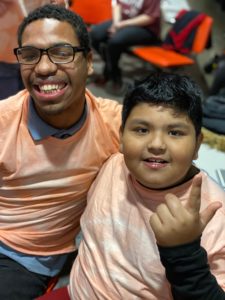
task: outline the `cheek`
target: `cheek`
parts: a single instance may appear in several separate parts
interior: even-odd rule
[[[123,147],[123,152],[125,161],[129,169],[130,169],[134,172],[137,168],[141,159],[142,154],[142,150],[137,146],[132,143],[128,146],[127,144],[126,147]]]
[[[181,168],[185,165],[189,165],[195,157],[195,148],[189,144],[185,145],[181,148],[177,147],[174,147],[173,152],[173,159],[178,163],[179,163]]]
[[[124,155],[126,157],[130,159],[135,157],[135,155],[136,151],[135,151],[130,147],[127,145],[126,146],[122,146],[122,152]]]
[[[75,80],[80,81],[88,76],[89,69],[88,68],[88,64],[85,60],[85,58],[84,57],[82,61],[76,61],[75,59],[73,67],[70,71],[70,77]]]
[[[21,65],[20,73],[21,71],[21,75],[24,81],[25,80],[27,81],[29,77],[32,72],[32,70],[27,66],[23,65],[22,67]]]
[[[135,140],[130,137],[126,137],[122,139],[122,144],[123,154],[128,157],[130,158],[134,158],[139,154],[141,150],[140,143],[139,143]]]

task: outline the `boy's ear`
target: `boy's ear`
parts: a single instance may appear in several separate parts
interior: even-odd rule
[[[194,157],[193,159],[196,160],[198,159],[198,152],[202,142],[203,138],[203,133],[201,132],[198,136],[196,142],[196,147]]]
[[[119,148],[119,152],[123,153],[123,146],[122,139],[123,131],[121,126],[120,125],[119,135],[120,141]]]

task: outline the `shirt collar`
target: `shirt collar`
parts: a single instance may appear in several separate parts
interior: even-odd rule
[[[31,97],[29,102],[28,119],[28,128],[31,135],[33,139],[37,141],[45,138],[49,136],[53,136],[57,138],[63,139],[72,135],[80,129],[84,123],[86,119],[87,113],[87,104],[85,103],[84,111],[83,112],[81,117],[78,122],[77,122],[71,127],[67,129],[59,129],[55,128],[43,121],[37,113],[32,99]]]

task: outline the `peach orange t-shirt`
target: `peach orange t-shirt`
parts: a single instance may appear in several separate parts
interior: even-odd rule
[[[82,128],[72,136],[62,140],[51,136],[39,141],[34,141],[29,132],[27,124],[29,96],[28,92],[24,90],[6,100],[0,101],[0,186],[0,241],[11,248],[26,254],[37,255],[52,255],[71,252],[75,249],[74,240],[80,228],[80,217],[86,205],[86,195],[91,184],[105,160],[112,154],[118,151],[120,122],[121,118],[121,105],[115,101],[94,97],[87,89],[86,98],[88,111],[86,120]]]
[[[81,219],[81,226],[83,238],[79,248],[79,254],[72,269],[69,289],[72,300],[117,300],[121,299],[138,300],[172,300],[169,283],[166,278],[164,269],[161,263],[154,235],[149,223],[149,218],[159,204],[164,201],[165,194],[169,192],[175,194],[185,203],[189,196],[192,180],[171,189],[161,191],[147,189],[139,184],[130,174],[124,163],[123,155],[118,153],[114,155],[106,162],[89,192],[87,207]],[[203,172],[201,209],[204,209],[212,201],[221,201],[223,205],[218,211],[206,228],[201,239],[202,246],[207,250],[211,270],[221,287],[225,290],[225,236],[224,232],[225,224],[225,192]]]

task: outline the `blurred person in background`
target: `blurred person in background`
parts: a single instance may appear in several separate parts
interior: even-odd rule
[[[122,78],[122,72],[119,66],[119,61],[122,53],[126,51],[129,47],[137,45],[148,45],[158,43],[160,32],[160,0],[112,0],[112,20],[106,21],[91,27],[90,36],[93,48],[98,52],[104,61],[105,64],[102,78],[97,79],[97,83],[103,83],[107,82],[107,91],[114,94],[120,94],[124,89]]]
[[[13,48],[17,46],[16,35],[18,25],[26,14],[24,8],[19,1],[11,0],[0,0],[0,42],[1,46],[0,57],[0,99],[3,99],[15,93],[23,88],[22,80],[20,75],[19,66],[16,59],[15,55],[13,53]]]

